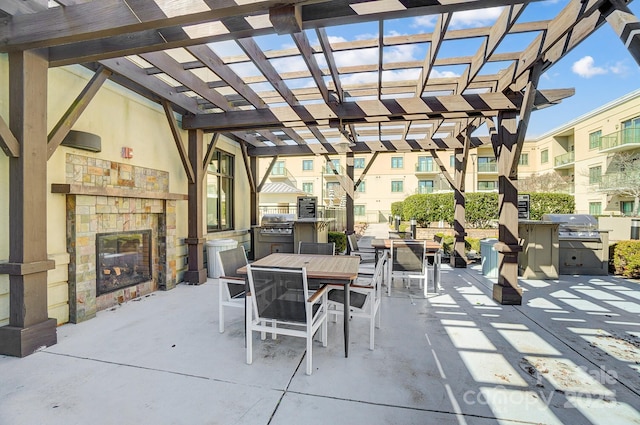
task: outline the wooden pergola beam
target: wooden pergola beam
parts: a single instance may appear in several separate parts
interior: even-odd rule
[[[62,142],[96,94],[106,80],[113,72],[101,66],[96,72],[92,78],[60,119],[48,135],[47,151],[48,149],[48,160],[53,155],[58,147]]]
[[[180,133],[180,129],[169,102],[163,99],[162,104],[175,143],[179,154],[179,156],[188,179],[189,183],[195,183],[195,178],[194,169],[192,163],[190,162],[189,155],[182,141]]]
[[[0,146],[8,157],[16,158],[20,156],[20,147],[19,143],[11,131],[2,117],[0,117]]]
[[[520,110],[524,94],[517,92],[512,93],[488,93],[442,96],[428,96],[420,98],[366,100],[341,104],[325,105],[299,105],[294,103],[289,106],[247,111],[231,111],[220,113],[202,114],[184,117],[182,126],[186,129],[202,129],[210,131],[232,131],[269,128],[290,127],[296,125],[318,125],[321,121],[338,120],[345,124],[395,120],[429,119],[445,117],[450,119],[475,117],[480,115],[493,116],[499,111]],[[534,107],[540,107],[555,103],[574,94],[574,89],[538,90],[534,102]]]

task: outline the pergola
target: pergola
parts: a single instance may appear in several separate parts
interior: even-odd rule
[[[517,265],[518,252],[517,165],[531,111],[552,105],[573,94],[573,89],[537,90],[539,76],[607,21],[611,25],[636,59],[640,58],[638,21],[622,0],[567,0],[564,9],[550,20],[531,20],[527,11],[539,2],[518,0],[303,0],[96,0],[4,0],[0,5],[0,52],[8,52],[10,112],[8,124],[0,116],[0,145],[10,160],[10,258],[0,271],[10,275],[10,324],[0,329],[0,353],[28,354],[39,346],[55,344],[55,320],[47,318],[47,273],[54,265],[47,259],[46,224],[47,162],[104,81],[109,79],[163,105],[189,183],[188,270],[184,279],[195,284],[207,280],[203,262],[203,177],[220,133],[240,143],[251,189],[251,221],[257,225],[259,189],[267,178],[258,175],[258,157],[271,157],[271,168],[279,156],[347,154],[346,176],[340,180],[347,192],[348,230],[353,230],[353,190],[362,180],[354,181],[353,154],[373,153],[369,167],[380,152],[417,151],[430,152],[455,192],[455,266],[464,266],[464,174],[470,150],[487,143],[493,147],[499,169],[499,277],[492,296],[503,304],[521,304]],[[81,63],[96,74],[51,132],[47,135],[46,98],[48,68]],[[499,16],[491,26],[466,29],[449,28],[455,13],[501,7]],[[434,23],[432,31],[401,34],[385,31],[394,21],[429,15]],[[333,36],[339,26],[370,22],[378,31],[367,39],[346,42]],[[420,61],[400,61],[388,52],[397,46],[422,47],[426,53]],[[445,45],[461,39],[477,46],[474,54],[466,56],[442,55]],[[449,149],[455,153],[455,174],[450,176],[435,152]],[[262,37],[277,34],[293,47],[283,50],[270,50]],[[530,41],[514,51],[509,41],[522,34],[531,34]],[[349,54],[376,58],[356,65],[344,65]],[[481,126],[488,126],[488,137],[474,137],[472,133]],[[458,74],[438,71],[452,65],[464,70]],[[188,132],[188,141],[181,140],[180,126]]]

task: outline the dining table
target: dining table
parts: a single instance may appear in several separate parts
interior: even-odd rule
[[[306,268],[307,279],[310,286],[319,286],[327,284],[344,286],[344,312],[343,319],[345,357],[348,357],[349,341],[349,327],[350,285],[358,276],[360,261],[358,256],[304,254],[280,253],[273,253],[251,263],[252,266],[275,268]],[[237,273],[247,275],[246,266],[239,269]]]

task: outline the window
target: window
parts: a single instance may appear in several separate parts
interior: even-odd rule
[[[602,131],[598,130],[598,131],[590,133],[589,136],[589,149],[599,149],[601,145],[601,141]]]
[[[403,157],[392,157],[391,160],[391,168],[397,169],[402,168],[403,168]]]
[[[278,176],[284,176],[285,174],[285,162],[283,161],[276,161],[276,162],[273,168],[272,167],[271,175]]]
[[[521,153],[519,160],[519,165],[525,166],[529,166],[528,153]]]
[[[365,205],[354,205],[354,215],[357,216],[364,216],[365,214]]]
[[[488,191],[497,190],[498,186],[496,181],[478,181],[478,190],[481,191]]]
[[[233,191],[234,165],[234,157],[222,151],[215,151],[212,160],[207,169],[207,231],[211,231],[228,230],[233,228],[234,195]]]
[[[544,149],[546,150],[541,151],[541,163],[548,163],[549,159],[549,154],[548,149]]]
[[[418,194],[425,194],[432,193],[434,188],[434,184],[433,180],[419,180],[418,183]]]
[[[392,181],[391,184],[391,192],[396,193],[403,192],[403,181]]]
[[[589,214],[592,215],[601,215],[602,213],[602,206],[601,202],[590,202],[589,205]]]
[[[434,158],[430,157],[420,156],[422,157],[418,157],[418,163],[416,167],[416,171],[419,172],[431,172],[434,170],[433,163],[433,159]]]
[[[365,181],[361,181],[356,190],[358,192],[365,192]]]
[[[341,173],[340,163],[340,159],[334,159],[330,161],[331,165],[328,161],[325,166],[325,174],[334,174],[331,164],[333,164],[333,168],[339,173]]]
[[[326,196],[330,197],[331,198],[340,194],[341,192],[340,182],[327,182],[326,185]]]
[[[625,215],[634,215],[634,202],[632,201],[623,201],[621,202],[620,203],[620,212]]]
[[[302,170],[305,171],[309,171],[313,170],[313,160],[303,160],[302,163]]]
[[[365,158],[354,158],[354,169],[364,169],[365,167]]]
[[[455,155],[450,155],[450,167],[455,167]]]
[[[302,185],[302,190],[307,193],[312,194],[313,192],[313,182],[303,182]]]
[[[593,167],[589,168],[589,184],[598,184],[601,182],[602,178],[601,166],[595,166],[597,167]]]
[[[636,117],[629,120],[623,121],[621,127],[622,127],[620,144],[624,144],[629,143],[634,143],[638,141],[638,131],[640,131],[640,117]]]

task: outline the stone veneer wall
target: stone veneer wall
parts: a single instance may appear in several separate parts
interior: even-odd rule
[[[69,273],[69,307],[70,321],[76,323],[92,318],[98,311],[159,289],[169,290],[175,287],[177,279],[176,262],[176,201],[167,199],[145,199],[134,196],[142,191],[168,194],[168,172],[70,154],[66,155],[66,183],[86,187],[88,191],[97,188],[120,188],[119,196],[98,196],[91,194],[83,194],[81,190],[74,194],[67,195],[67,245],[70,256]],[[101,233],[152,229],[152,274],[153,280],[96,297],[96,234]],[[131,197],[126,196],[127,189],[131,191]]]

